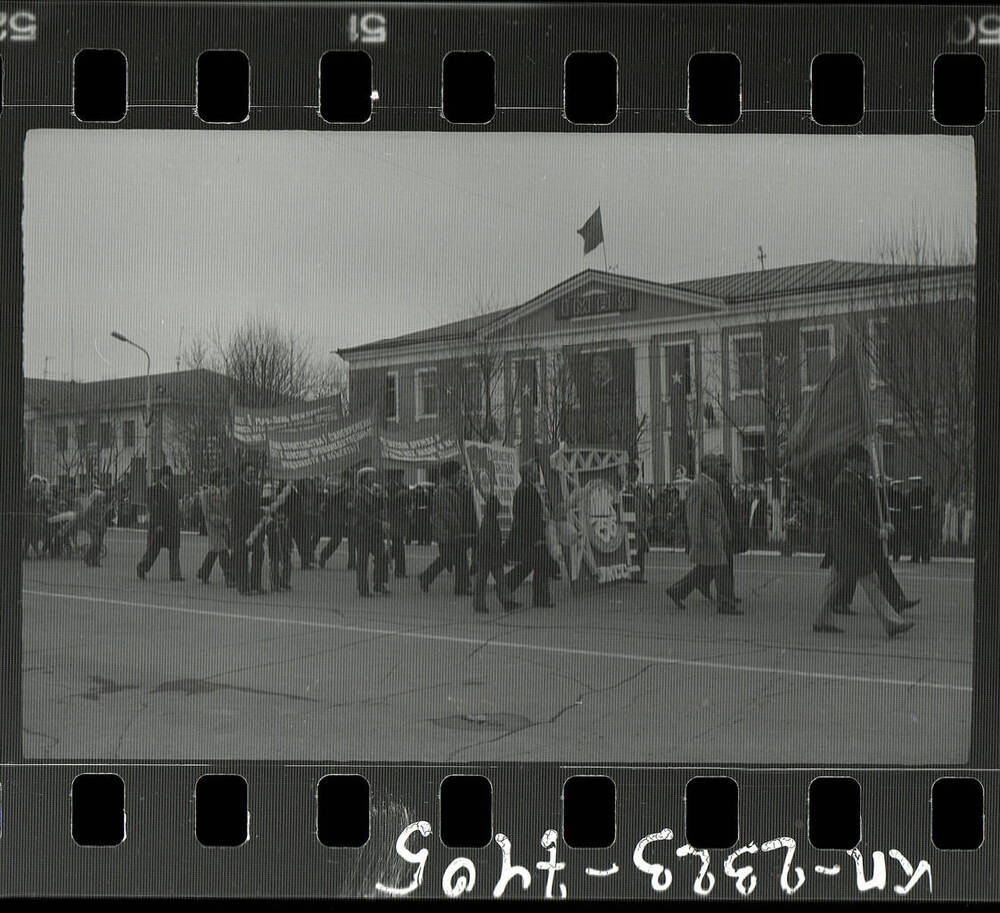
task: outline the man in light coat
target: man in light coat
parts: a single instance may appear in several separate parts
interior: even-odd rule
[[[685,511],[690,543],[689,557],[694,567],[679,580],[667,588],[667,594],[678,609],[685,609],[684,599],[695,588],[707,590],[709,583],[714,579],[718,596],[718,610],[719,614],[736,615],[745,614],[735,606],[732,576],[729,563],[733,540],[720,486],[710,474],[714,466],[712,458],[708,457],[700,463],[698,475],[688,489],[685,500]]]
[[[235,587],[235,580],[229,553],[229,522],[226,510],[226,499],[221,487],[224,480],[221,471],[216,471],[211,474],[209,484],[201,487],[199,497],[208,539],[208,551],[196,576],[206,585],[217,559],[222,570],[227,587]]]

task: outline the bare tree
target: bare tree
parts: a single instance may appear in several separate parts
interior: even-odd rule
[[[886,235],[877,249],[877,261],[888,269],[888,280],[879,284],[877,294],[851,301],[852,334],[870,369],[871,390],[899,434],[898,443],[910,452],[943,501],[972,492],[975,467],[975,287],[972,256],[966,249],[929,236],[927,231],[916,226],[907,234]]]
[[[186,363],[211,367],[229,377],[233,385],[233,394],[240,405],[255,407],[274,407],[295,400],[311,399],[341,392],[344,386],[343,366],[327,358],[317,356],[313,342],[306,334],[282,328],[275,322],[255,317],[249,317],[226,336],[217,327],[212,331],[210,347],[200,340],[190,344],[185,357]]]

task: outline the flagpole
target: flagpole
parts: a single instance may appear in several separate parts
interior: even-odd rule
[[[875,469],[875,494],[877,513],[880,528],[885,526],[886,520],[883,508],[881,483],[882,471],[881,463],[875,439],[875,426],[873,418],[868,386],[865,376],[864,367],[859,354],[860,346],[855,332],[851,331],[850,335],[856,366],[856,372],[865,413],[865,419],[870,451]],[[884,555],[888,556],[888,543],[885,539],[880,543]]]

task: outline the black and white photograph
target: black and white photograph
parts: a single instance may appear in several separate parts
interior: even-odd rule
[[[973,139],[956,135],[368,132],[36,129],[26,133],[23,184],[25,486],[21,508],[22,753],[27,761],[249,759],[267,761],[753,765],[959,765],[968,762],[972,721],[975,518],[976,175]]]

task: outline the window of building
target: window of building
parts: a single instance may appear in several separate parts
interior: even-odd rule
[[[732,388],[735,393],[757,393],[763,389],[763,342],[761,333],[735,335],[732,340],[734,359],[735,376]]]
[[[416,371],[416,415],[417,419],[436,417],[439,411],[439,399],[438,382],[436,369],[425,369]]]
[[[872,381],[875,385],[884,383],[885,374],[891,363],[891,338],[888,321],[883,318],[875,318],[869,321],[869,348],[871,355]]]
[[[56,440],[56,448],[58,452],[63,453],[69,449],[68,442],[68,426],[56,426],[55,430]]]
[[[482,368],[478,363],[471,362],[464,365],[462,379],[463,386],[462,395],[465,412],[479,415],[485,411],[486,389]]]
[[[123,435],[123,446],[127,448],[134,448],[136,445],[136,424],[134,420],[125,420],[122,425]]]
[[[522,397],[530,395],[534,406],[537,410],[540,402],[539,393],[538,360],[534,357],[514,359],[512,363],[515,383],[515,409],[519,409]]]
[[[386,374],[386,379],[383,410],[385,420],[398,421],[399,417],[398,406],[398,393],[399,381],[398,372],[390,372]]]
[[[110,422],[102,422],[99,426],[99,435],[100,447],[103,449],[109,449],[113,448],[115,435],[113,427]]]
[[[743,476],[743,482],[750,484],[762,483],[767,476],[766,465],[766,443],[763,431],[742,431],[741,436],[741,441]]]
[[[833,344],[833,327],[829,326],[821,327],[805,327],[800,332],[800,337],[802,349],[802,382],[803,388],[808,389],[814,388],[822,379],[834,355]]]

